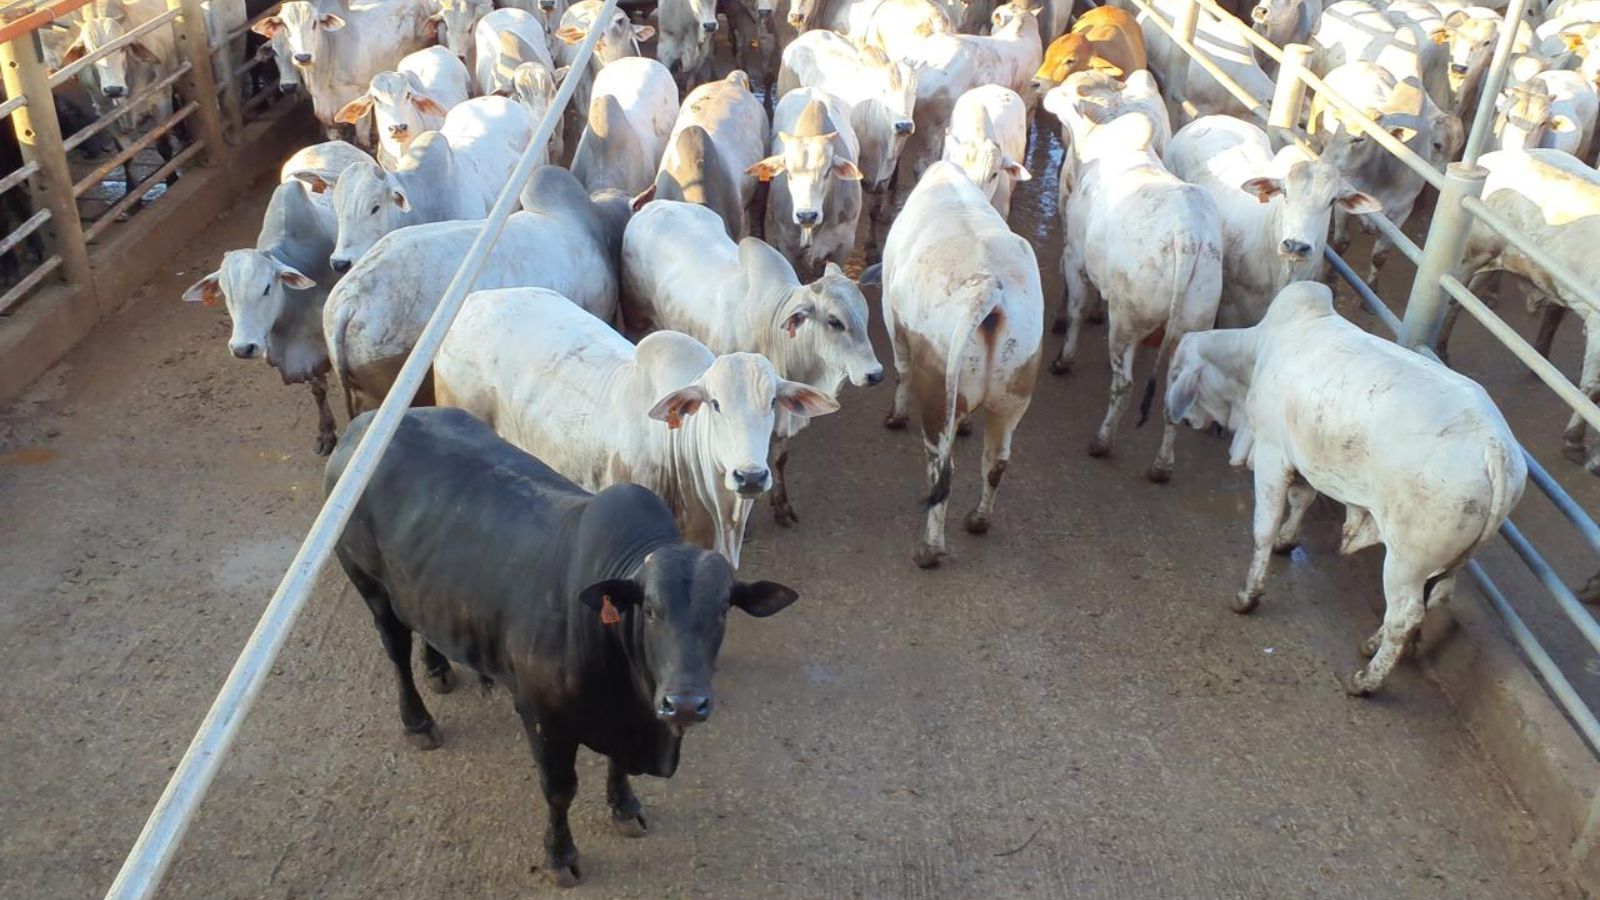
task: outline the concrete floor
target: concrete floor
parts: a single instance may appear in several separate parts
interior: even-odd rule
[[[1184,433],[1175,483],[1157,487],[1142,477],[1159,432],[1128,430],[1109,461],[1083,453],[1107,400],[1103,330],[1093,329],[1073,376],[1041,376],[989,536],[952,532],[953,560],[931,573],[911,565],[925,488],[917,438],[880,428],[890,388],[845,391],[842,409],[798,438],[790,478],[802,525],[789,532],[760,517],[744,572],[793,584],[803,600],[775,619],[733,618],[718,677],[718,714],[689,738],[677,778],[638,781],[652,834],[632,842],[609,831],[597,758],[584,754],[574,825],[592,896],[844,897],[1535,898],[1572,896],[1552,855],[1433,684],[1405,664],[1378,698],[1353,701],[1337,685],[1379,619],[1378,551],[1338,558],[1335,512],[1324,503],[1308,526],[1306,548],[1275,564],[1265,604],[1248,619],[1227,611],[1248,555],[1249,474],[1227,468],[1224,441]],[[265,366],[228,357],[226,314],[177,300],[227,249],[251,242],[267,195],[264,185],[0,418],[0,650],[13,674],[0,689],[0,898],[96,897],[108,884],[318,507],[321,461],[311,455],[315,417],[305,388],[284,388]],[[400,739],[390,671],[362,603],[335,570],[304,613],[167,879],[163,898],[396,898],[554,896],[538,867],[542,818],[534,771],[506,695],[465,690],[428,701],[446,736],[441,751],[418,754]],[[1054,179],[1038,178],[1019,202],[1019,230],[1059,247],[1047,214]],[[977,441],[958,452],[953,522],[977,497]],[[1052,251],[1041,253],[1052,301],[1060,288]]]

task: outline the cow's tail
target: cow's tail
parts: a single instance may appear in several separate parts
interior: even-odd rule
[[[1485,542],[1498,530],[1520,497],[1521,477],[1515,489],[1510,484],[1513,472],[1525,473],[1525,467],[1520,466],[1520,448],[1501,440],[1492,440],[1485,446],[1485,469],[1490,488],[1490,506],[1478,544]]]
[[[345,346],[347,328],[353,313],[352,306],[348,303],[340,306],[336,312],[332,328],[327,330],[326,338],[328,349],[331,371],[337,376],[345,403],[348,419],[353,420],[358,413],[351,379],[347,370]]]
[[[937,451],[940,470],[926,503],[931,506],[941,503],[948,497],[951,476],[950,461],[953,440],[957,430],[957,412],[961,371],[967,346],[980,326],[995,313],[1002,294],[1002,285],[993,275],[985,275],[971,282],[981,286],[982,296],[964,309],[951,330],[945,377],[946,396],[944,426],[938,438]],[[985,366],[991,361],[986,358]]]
[[[1158,380],[1170,362],[1177,340],[1181,337],[1178,327],[1178,311],[1196,273],[1202,250],[1197,246],[1193,252],[1184,252],[1184,235],[1176,234],[1171,237],[1173,263],[1168,312],[1164,325],[1164,335],[1140,405],[1140,415],[1136,427],[1143,427],[1148,420],[1157,388]]]

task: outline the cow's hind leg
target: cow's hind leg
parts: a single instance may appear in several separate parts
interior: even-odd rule
[[[945,536],[945,522],[953,469],[952,450],[954,422],[943,424],[934,435],[929,435],[928,422],[924,426],[924,448],[926,456],[930,490],[927,500],[928,507],[923,540],[914,554],[914,559],[918,566],[925,569],[937,567],[947,555]]]
[[[1064,258],[1062,265],[1064,292],[1063,303],[1057,319],[1065,336],[1058,356],[1051,362],[1050,369],[1053,374],[1062,374],[1070,370],[1074,360],[1087,306],[1089,289],[1087,278],[1078,262],[1070,258]]]
[[[414,683],[411,658],[413,632],[394,615],[387,589],[377,580],[347,566],[346,570],[353,584],[366,601],[372,613],[378,632],[395,668],[399,697],[399,711],[407,739],[419,749],[430,750],[439,747],[442,742],[437,726],[426,708]]]
[[[981,497],[975,508],[965,517],[964,527],[971,534],[985,534],[990,528],[998,488],[1008,465],[1014,431],[1029,403],[1029,398],[1014,399],[1007,396],[1005,404],[992,403],[986,406],[984,444],[982,462],[984,479]]]
[[[771,452],[772,457],[771,470],[773,475],[772,506],[775,521],[779,526],[790,527],[798,523],[798,517],[794,510],[787,494],[786,477],[786,466],[788,458],[788,437],[774,439]]]
[[[579,863],[579,853],[571,834],[568,813],[577,791],[578,781],[575,766],[577,743],[565,734],[562,729],[541,727],[529,710],[518,709],[539,774],[542,791],[547,804],[547,828],[545,836],[546,866],[548,872],[557,885],[564,888],[576,886],[583,878]]]
[[[891,409],[884,419],[884,427],[894,430],[904,429],[907,425],[910,394],[909,373],[910,353],[903,336],[899,331],[895,323],[891,321],[887,324],[890,332],[896,380]]]
[[[1304,481],[1297,478],[1288,488],[1287,494],[1288,506],[1288,513],[1274,540],[1272,549],[1275,554],[1288,554],[1297,546],[1304,518],[1316,496],[1316,491]]]
[[[319,456],[328,456],[337,444],[336,422],[328,400],[328,385],[326,374],[313,377],[309,384],[318,413],[318,436],[314,451]]]
[[[424,642],[423,659],[427,682],[431,690],[438,694],[447,694],[453,691],[456,684],[455,673],[448,659],[430,644]]]
[[[1257,607],[1264,592],[1264,585],[1274,541],[1283,519],[1285,499],[1294,475],[1275,455],[1263,452],[1258,454],[1255,464],[1254,483],[1254,505],[1252,526],[1253,552],[1244,589],[1238,594],[1232,607],[1235,612],[1242,614],[1253,612]]]
[[[1425,613],[1426,577],[1390,549],[1386,557],[1384,568],[1384,585],[1386,604],[1384,620],[1378,634],[1376,652],[1368,663],[1353,674],[1345,689],[1352,695],[1365,696],[1380,687],[1397,663],[1405,648],[1420,625]]]
[[[1112,370],[1109,407],[1101,426],[1090,444],[1088,452],[1092,457],[1103,457],[1109,455],[1114,447],[1115,433],[1127,403],[1133,381],[1134,358],[1137,347],[1137,338],[1113,321],[1110,338],[1110,362]]]
[[[642,805],[632,790],[626,772],[613,760],[609,760],[606,793],[613,825],[619,833],[626,837],[635,838],[643,837],[647,832],[647,825],[642,813]]]

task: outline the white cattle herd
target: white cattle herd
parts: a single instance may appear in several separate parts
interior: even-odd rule
[[[1272,140],[1212,78],[1147,21],[1123,38],[1147,50],[1148,71],[1094,66],[1081,42],[1064,80],[1035,74],[1069,23],[1065,10],[929,0],[801,0],[780,4],[663,0],[654,25],[623,12],[599,22],[600,3],[467,0],[291,0],[253,25],[303,88],[329,137],[285,164],[254,247],[229,252],[184,298],[226,303],[236,357],[264,356],[288,383],[310,382],[319,409],[318,453],[334,448],[336,421],[327,399],[331,371],[352,417],[381,402],[563,79],[583,79],[572,104],[441,350],[419,402],[463,408],[585,490],[631,481],[660,494],[688,539],[738,564],[755,499],[769,492],[779,525],[799,521],[784,474],[792,439],[813,418],[838,410],[842,385],[873,386],[884,378],[861,285],[878,285],[896,382],[886,426],[920,426],[929,488],[918,566],[941,563],[957,433],[982,412],[982,492],[964,527],[986,533],[1048,342],[1041,266],[1059,267],[1065,283],[1051,370],[1067,371],[1086,328],[1104,311],[1111,368],[1109,405],[1088,452],[1111,454],[1133,395],[1137,348],[1156,348],[1139,421],[1161,400],[1164,430],[1149,478],[1173,477],[1178,424],[1232,432],[1232,462],[1255,471],[1254,555],[1235,608],[1247,612],[1260,599],[1271,551],[1289,548],[1316,493],[1345,504],[1344,552],[1383,543],[1386,614],[1349,689],[1364,694],[1381,685],[1423,617],[1521,497],[1526,470],[1503,417],[1480,387],[1443,366],[1364,333],[1334,311],[1322,254],[1375,214],[1403,225],[1425,186],[1340,110],[1316,98],[1299,122],[1318,154]],[[1265,0],[1242,16],[1273,37],[1312,45],[1311,66],[1399,140],[1440,165],[1458,155],[1501,22],[1492,9],[1417,0]],[[1591,165],[1600,65],[1600,4],[1556,3],[1516,38],[1517,63],[1498,103],[1485,200],[1574,268],[1599,278],[1600,178]],[[1506,270],[1531,281],[1548,318],[1543,347],[1563,312],[1578,312],[1588,336],[1580,387],[1600,399],[1600,317],[1486,228],[1472,231],[1465,278]],[[1037,247],[1006,222],[1019,183],[1059,173],[1060,244]],[[1226,24],[1204,17],[1195,41],[1266,102],[1272,78]],[[748,75],[714,50],[724,20],[765,46]],[[1160,89],[1182,68],[1199,117],[1174,123]],[[1060,123],[1060,173],[1028,169],[1028,140],[1049,141]],[[1600,473],[1576,417],[1564,435],[1567,454]],[[592,62],[574,71],[574,49],[594,27],[604,31]],[[86,68],[112,101],[118,72]],[[106,37],[84,23],[70,55]]]

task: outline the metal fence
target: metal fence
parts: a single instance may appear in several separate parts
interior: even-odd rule
[[[1566,295],[1600,312],[1600,287],[1591,285],[1480,199],[1487,171],[1477,165],[1495,117],[1495,102],[1502,89],[1527,0],[1512,0],[1505,14],[1461,161],[1449,164],[1442,173],[1305,68],[1313,48],[1297,44],[1279,48],[1211,0],[1175,0],[1176,14],[1169,19],[1148,0],[1131,0],[1193,60],[1278,137],[1305,145],[1298,128],[1307,88],[1339,111],[1341,118],[1381,145],[1440,192],[1425,242],[1419,246],[1378,212],[1365,219],[1418,267],[1402,316],[1397,316],[1331,247],[1324,251],[1335,272],[1353,288],[1365,307],[1400,343],[1438,360],[1432,348],[1452,300],[1465,310],[1590,426],[1600,432],[1600,408],[1460,280],[1465,243],[1473,220],[1481,222],[1546,271]],[[1506,624],[1508,632],[1593,750],[1600,750],[1600,721],[1479,561],[1472,561],[1466,571]],[[1257,98],[1226,73],[1195,41],[1201,13],[1280,65],[1273,98]],[[1593,648],[1600,652],[1600,624],[1513,521],[1507,520],[1499,534],[1545,590],[1557,613]],[[1530,478],[1600,562],[1600,527],[1524,447]],[[1166,86],[1169,104],[1188,117],[1197,112],[1185,97],[1187,85],[1183,76]]]
[[[167,10],[141,23],[119,18],[118,35],[86,52],[76,42],[85,22],[110,13],[102,0],[61,0],[40,4],[14,4],[0,12],[0,64],[6,92],[0,115],[10,120],[11,133],[0,136],[0,145],[12,152],[14,167],[0,176],[0,228],[10,228],[0,239],[0,316],[8,316],[54,276],[72,284],[90,284],[93,246],[161,200],[167,185],[192,164],[221,164],[224,146],[238,140],[244,124],[270,106],[278,94],[275,78],[261,78],[262,66],[274,65],[270,57],[240,60],[250,22],[210,39],[202,0],[166,0]],[[157,78],[113,99],[102,90],[91,96],[86,75],[102,61],[155,34],[171,38],[173,58],[160,60]]]

